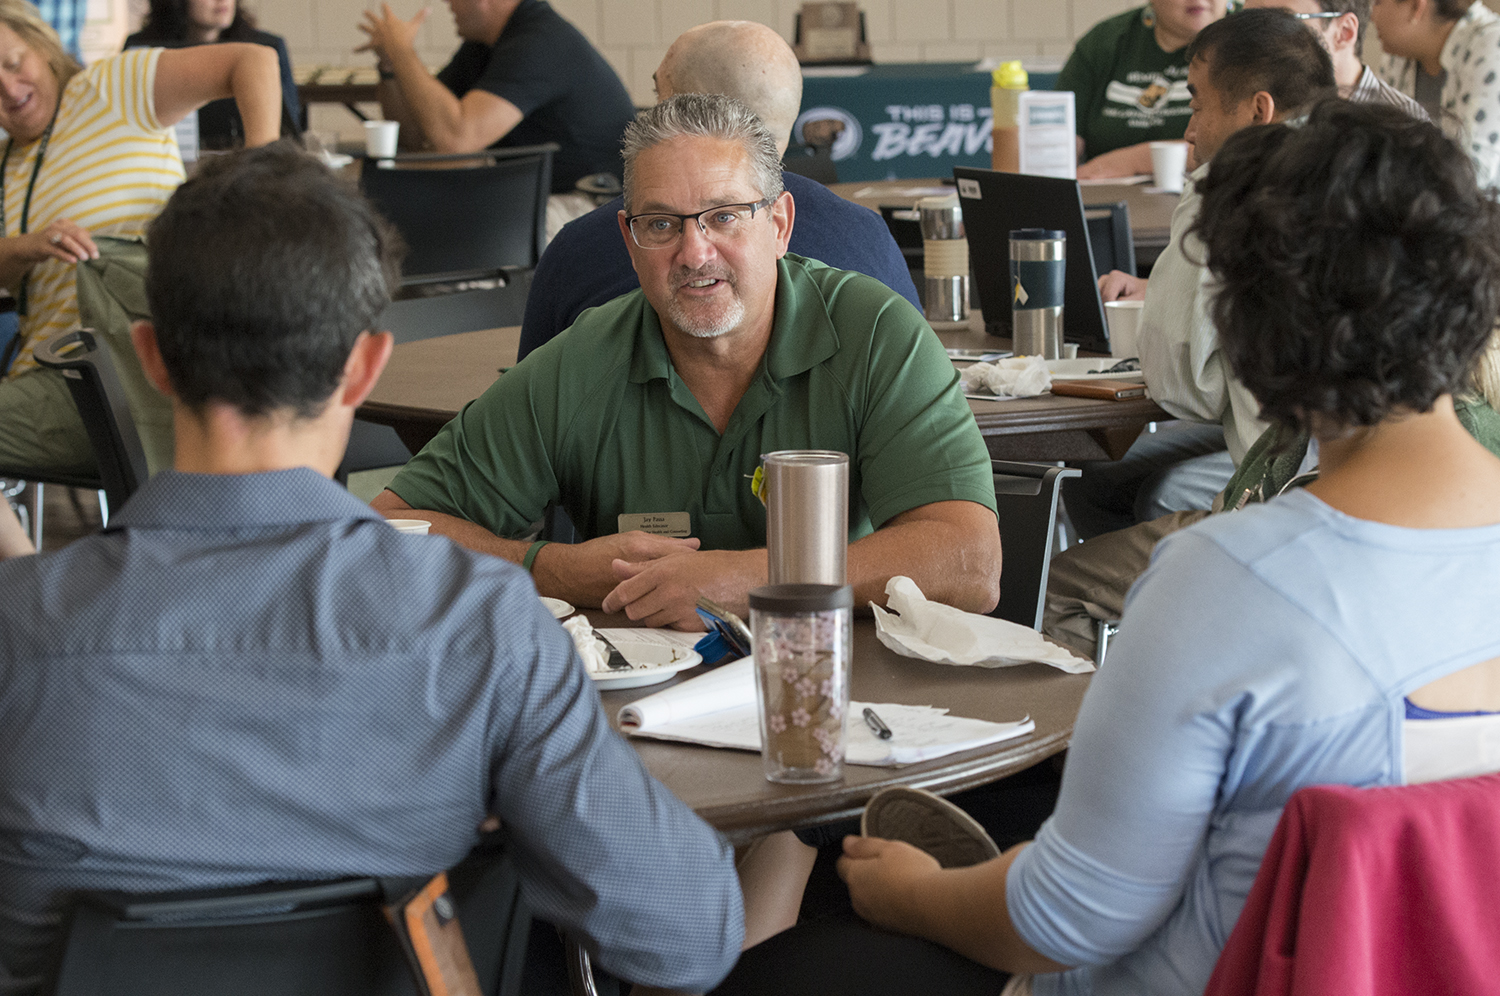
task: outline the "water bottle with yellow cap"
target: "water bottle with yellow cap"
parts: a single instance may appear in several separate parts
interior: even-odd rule
[[[1029,77],[1020,60],[1001,63],[993,72],[991,93],[993,138],[992,151],[992,168],[998,171],[1019,172],[1019,132],[1018,121],[1019,95],[1029,89]]]

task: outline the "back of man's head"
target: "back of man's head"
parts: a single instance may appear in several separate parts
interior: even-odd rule
[[[399,277],[400,239],[357,190],[310,157],[285,144],[275,145],[204,160],[195,176],[180,186],[148,229],[149,262],[146,285],[158,346],[176,397],[194,411],[211,402],[224,402],[253,418],[288,409],[300,417],[315,417],[337,386],[356,337],[375,323]]]
[[[657,93],[662,100],[679,93],[710,93],[731,96],[755,111],[781,146],[787,144],[801,104],[802,82],[801,68],[791,48],[777,32],[765,25],[748,21],[715,21],[689,29],[674,41],[656,72]]]
[[[1322,44],[1290,13],[1281,9],[1252,9],[1232,14],[1203,28],[1187,48],[1188,61],[1201,60],[1207,65],[1209,82],[1227,108],[1263,91],[1272,97],[1279,118],[1307,109],[1319,100],[1337,93],[1331,57]]]

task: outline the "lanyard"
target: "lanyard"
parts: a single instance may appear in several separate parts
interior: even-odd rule
[[[27,234],[30,209],[35,186],[47,151],[56,117],[55,113],[41,137],[33,170],[25,194],[18,236]],[[6,231],[5,209],[5,175],[14,140],[13,138],[7,141],[3,156],[0,156],[0,237]],[[21,278],[16,298],[18,316],[28,315],[27,300],[27,289],[29,278],[29,269]]]

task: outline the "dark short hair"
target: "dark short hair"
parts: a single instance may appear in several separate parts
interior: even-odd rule
[[[1264,419],[1300,430],[1314,419],[1348,427],[1373,425],[1396,410],[1429,411],[1437,396],[1466,389],[1471,367],[1488,342],[1500,310],[1500,209],[1491,193],[1478,189],[1470,160],[1437,127],[1390,106],[1334,100],[1317,105],[1301,128],[1280,124],[1243,129],[1226,140],[1200,188],[1203,198],[1195,232],[1202,239],[1217,289],[1211,309],[1222,350],[1235,373],[1260,403]]]
[[[1357,17],[1358,27],[1355,43],[1355,53],[1362,52],[1366,26],[1369,21],[1372,0],[1319,0],[1320,9],[1324,12],[1336,13],[1340,14],[1351,13]]]
[[[141,41],[169,45],[187,41],[190,25],[188,10],[188,0],[149,0],[149,7],[139,34]],[[248,41],[255,32],[256,19],[237,2],[235,16],[230,25],[220,33],[218,41]]]
[[[357,190],[311,157],[285,143],[204,159],[195,175],[179,187],[147,231],[149,254],[146,289],[161,353],[177,398],[194,410],[211,401],[227,402],[252,417],[290,409],[300,417],[316,416],[335,389],[356,337],[375,323],[399,277],[400,239]]]
[[[1477,0],[1434,0],[1434,8],[1439,19],[1449,21],[1455,21],[1464,16]]]
[[[1331,57],[1323,45],[1296,17],[1281,8],[1240,11],[1205,26],[1187,47],[1187,61],[1202,59],[1207,66],[1210,82],[1227,106],[1235,105],[1261,91],[1271,94],[1280,113],[1296,112],[1337,92]]]

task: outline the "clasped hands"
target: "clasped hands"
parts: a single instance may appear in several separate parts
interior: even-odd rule
[[[648,626],[694,630],[703,628],[695,612],[698,597],[705,595],[732,608],[743,608],[747,592],[766,581],[766,551],[701,551],[697,538],[670,538],[632,530],[575,544],[553,544],[540,551],[532,568],[542,589],[576,593],[579,598],[598,598],[604,612],[624,612],[633,621]]]

